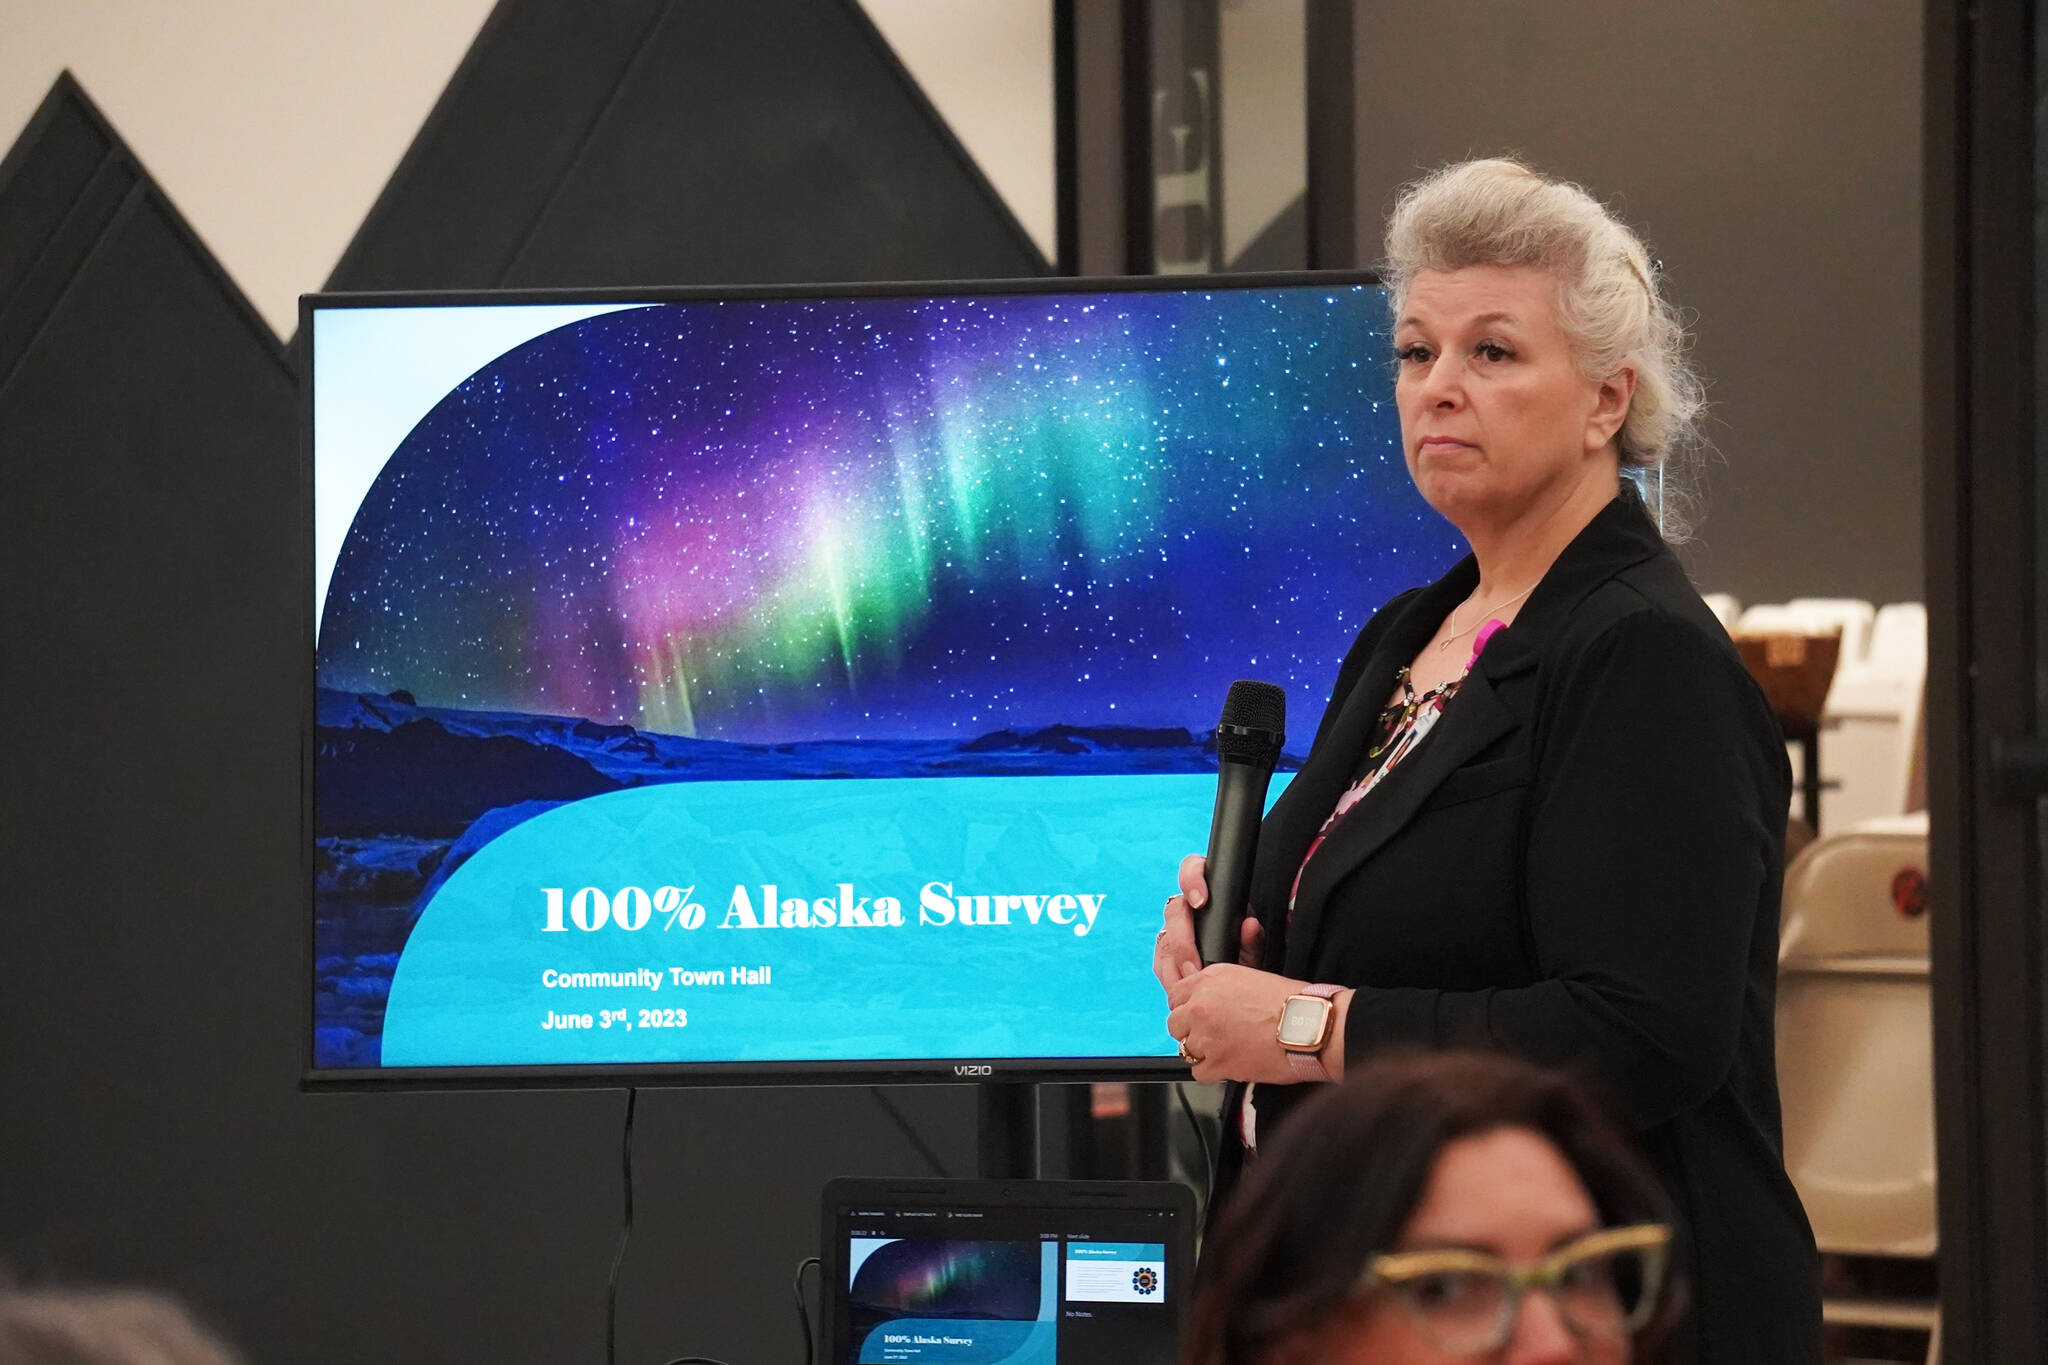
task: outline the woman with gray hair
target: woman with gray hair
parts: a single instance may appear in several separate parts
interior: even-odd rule
[[[1170,1006],[1167,1026],[1199,1081],[1225,1081],[1226,1188],[1309,1090],[1376,1052],[1453,1047],[1493,1049],[1571,1071],[1611,1097],[1669,1187],[1681,1222],[1676,1249],[1695,1286],[1682,1355],[1699,1365],[1818,1360],[1819,1300],[1813,1236],[1783,1168],[1772,1028],[1778,910],[1790,775],[1774,714],[1666,543],[1684,534],[1681,459],[1690,452],[1701,397],[1679,324],[1641,240],[1585,191],[1502,159],[1451,165],[1405,190],[1387,229],[1398,405],[1407,466],[1422,496],[1464,536],[1472,552],[1440,580],[1393,598],[1363,628],[1344,662],[1305,764],[1263,822],[1240,963],[1199,966],[1189,908],[1207,899],[1200,856],[1185,861],[1153,958]]]

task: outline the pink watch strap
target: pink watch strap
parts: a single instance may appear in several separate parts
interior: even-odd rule
[[[1286,1054],[1290,1068],[1298,1080],[1305,1082],[1322,1082],[1331,1080],[1331,1076],[1319,1053],[1302,1052],[1289,1050]],[[1298,994],[1318,996],[1332,1001],[1343,988],[1337,985],[1325,984],[1313,984],[1303,988]]]

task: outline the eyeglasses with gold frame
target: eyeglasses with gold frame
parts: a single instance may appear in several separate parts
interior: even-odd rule
[[[1533,1264],[1515,1265],[1498,1256],[1474,1249],[1450,1248],[1388,1253],[1372,1258],[1359,1280],[1361,1291],[1384,1290],[1397,1299],[1418,1330],[1440,1350],[1453,1354],[1476,1354],[1500,1349],[1511,1338],[1524,1296],[1535,1289],[1550,1295],[1567,1327],[1583,1338],[1618,1339],[1636,1334],[1654,1316],[1664,1283],[1673,1230],[1664,1224],[1641,1224],[1604,1229],[1570,1241]]]

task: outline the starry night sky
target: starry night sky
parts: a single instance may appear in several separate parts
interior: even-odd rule
[[[962,737],[1054,723],[1211,726],[1232,678],[1263,677],[1289,689],[1294,730],[1309,731],[1352,634],[1382,601],[1448,566],[1464,545],[1413,491],[1400,456],[1381,290],[1294,286],[1251,290],[681,303],[599,315],[518,345],[452,390],[399,445],[362,504],[335,567],[321,633],[320,684],[351,691],[409,690],[421,704],[587,717],[666,733],[745,741]]]
[[[940,1317],[967,1317],[1030,1321],[1037,1315],[1041,1293],[1041,1244],[1029,1242],[903,1239],[879,1248],[857,1269],[849,1292],[858,1308],[895,1310],[899,1314]]]

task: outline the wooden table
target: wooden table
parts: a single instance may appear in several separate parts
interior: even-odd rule
[[[1841,640],[1839,632],[1819,634],[1737,632],[1732,636],[1746,666],[1763,688],[1788,742],[1800,744],[1802,757],[1801,793],[1803,818],[1818,834],[1821,781],[1818,738],[1824,705],[1839,660]]]

